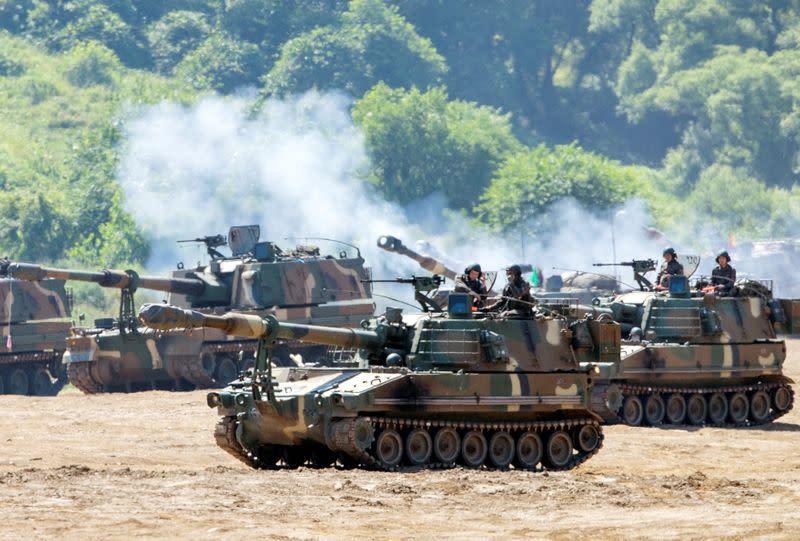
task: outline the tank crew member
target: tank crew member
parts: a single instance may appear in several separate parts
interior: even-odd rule
[[[456,277],[454,290],[457,292],[463,292],[468,293],[474,297],[474,305],[479,308],[483,306],[487,293],[487,289],[485,283],[486,277],[481,268],[480,264],[474,263],[465,269],[464,274],[460,275]]]
[[[730,264],[731,259],[729,253],[723,249],[717,256],[715,260],[718,265],[712,271],[711,284],[720,295],[729,295],[734,286],[736,279],[736,270]]]
[[[677,256],[674,248],[668,247],[662,253],[664,260],[659,271],[657,279],[657,285],[663,287],[668,287],[669,283],[667,279],[662,283],[662,278],[677,275],[683,275],[684,271],[683,267],[677,260]]]
[[[535,300],[530,293],[531,287],[529,283],[522,279],[522,274],[520,266],[515,264],[508,267],[506,270],[507,283],[503,290],[501,298],[485,308],[485,311],[513,311],[520,315],[527,315],[531,313],[533,304]]]

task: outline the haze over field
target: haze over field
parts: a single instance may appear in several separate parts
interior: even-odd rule
[[[377,276],[390,277],[421,272],[415,262],[376,248],[377,237],[391,233],[413,248],[415,240],[425,239],[456,269],[478,260],[488,269],[500,269],[514,262],[535,262],[552,275],[551,267],[589,269],[592,262],[611,260],[615,250],[617,258],[655,257],[660,248],[657,242],[646,238],[644,227],[651,222],[641,201],[633,200],[603,217],[583,209],[571,199],[561,200],[548,215],[556,219],[547,236],[531,237],[521,227],[518,233],[494,234],[454,212],[445,212],[443,196],[435,195],[401,206],[386,200],[363,178],[369,166],[362,133],[353,123],[349,114],[350,101],[343,94],[310,92],[298,97],[267,101],[260,113],[252,114],[252,99],[207,97],[192,107],[166,103],[137,110],[126,123],[119,179],[124,191],[126,208],[152,240],[153,254],[147,265],[155,270],[169,268],[188,255],[174,241],[228,230],[229,225],[261,224],[263,237],[289,247],[307,237],[328,237],[358,244]],[[615,220],[616,242],[612,242],[611,216]]]

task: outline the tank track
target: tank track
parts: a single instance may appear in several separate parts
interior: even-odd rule
[[[236,431],[237,427],[236,418],[231,416],[227,416],[222,418],[216,425],[214,435],[217,445],[238,460],[252,468],[258,468],[262,467],[257,458],[241,446],[236,438]]]
[[[203,368],[202,360],[200,355],[192,356],[176,356],[172,358],[177,361],[177,371],[181,378],[186,380],[197,388],[201,389],[206,388],[211,388],[220,386]]]
[[[67,374],[69,382],[85,394],[95,394],[104,392],[104,386],[95,379],[91,373],[91,362],[72,362],[67,365]]]
[[[452,468],[456,464],[435,462],[411,466],[406,465],[390,466],[381,463],[374,455],[374,444],[363,450],[357,442],[356,432],[358,423],[366,422],[376,431],[387,429],[403,430],[417,428],[429,429],[436,428],[450,428],[463,430],[523,432],[528,431],[543,433],[548,431],[576,429],[585,425],[592,425],[598,430],[599,440],[595,448],[588,452],[584,452],[577,449],[568,463],[561,467],[546,469],[553,470],[569,470],[575,468],[593,456],[602,448],[604,436],[598,422],[592,418],[580,418],[532,422],[460,422],[436,420],[375,417],[357,417],[350,420],[349,430],[336,436],[336,443],[347,462],[357,464],[370,469],[399,472],[426,469]],[[243,463],[253,468],[274,468],[274,462],[263,463],[250,451],[242,447],[236,438],[237,421],[235,417],[229,416],[220,420],[216,426],[214,435],[217,445]],[[538,470],[544,469],[540,463]]]
[[[788,382],[769,382],[765,383],[718,387],[691,388],[678,386],[666,387],[640,385],[620,384],[619,388],[624,398],[634,395],[644,398],[652,394],[667,395],[679,393],[685,396],[696,394],[703,394],[706,398],[715,393],[750,393],[760,390],[768,393],[780,387],[786,388],[790,395],[790,402],[789,407],[782,411],[772,408],[770,413],[761,423],[749,419],[745,422],[735,423],[731,422],[721,423],[711,422],[707,417],[702,426],[709,426],[727,428],[737,428],[767,424],[786,414],[793,408],[794,396],[794,390]],[[597,385],[592,397],[592,405],[594,412],[602,417],[607,424],[628,424],[620,414],[621,409],[617,411],[613,411],[608,408],[604,393],[608,386]],[[698,426],[685,422],[678,424],[670,423],[665,415],[663,422],[657,426]],[[641,426],[650,426],[643,423]]]

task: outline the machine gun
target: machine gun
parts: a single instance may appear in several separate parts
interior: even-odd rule
[[[205,244],[209,256],[213,259],[221,259],[225,257],[216,248],[228,245],[226,236],[220,234],[207,236],[192,239],[178,240],[177,243],[201,243]]]
[[[652,283],[643,275],[648,272],[655,271],[656,262],[652,259],[647,259],[645,260],[635,260],[616,263],[595,263],[592,265],[597,267],[604,266],[621,266],[632,267],[634,278],[642,291],[652,290],[653,286]]]
[[[444,309],[441,304],[426,294],[438,289],[445,281],[445,278],[435,273],[433,276],[413,276],[410,278],[400,278],[380,280],[362,280],[363,283],[401,283],[414,285],[415,293],[415,299],[422,307],[424,311],[435,311],[440,312]]]

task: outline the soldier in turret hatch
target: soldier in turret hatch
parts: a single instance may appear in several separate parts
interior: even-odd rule
[[[454,291],[468,293],[474,298],[474,305],[479,308],[483,306],[487,293],[487,289],[485,283],[486,277],[481,268],[480,264],[474,263],[465,269],[464,274],[460,275],[456,277]]]
[[[501,298],[485,308],[484,311],[493,311],[514,312],[518,315],[530,315],[535,300],[530,293],[531,285],[522,278],[522,274],[520,266],[515,264],[508,267],[506,270],[507,283],[503,290]]]
[[[662,279],[676,275],[683,275],[684,271],[683,267],[677,260],[677,256],[674,248],[668,247],[663,252],[664,261],[662,264],[657,277],[657,287],[663,287],[665,288],[669,286],[668,278],[662,282]]]
[[[715,259],[718,265],[712,271],[711,284],[719,295],[729,295],[734,286],[736,279],[736,270],[730,264],[731,259],[729,253],[724,250],[719,253]]]

